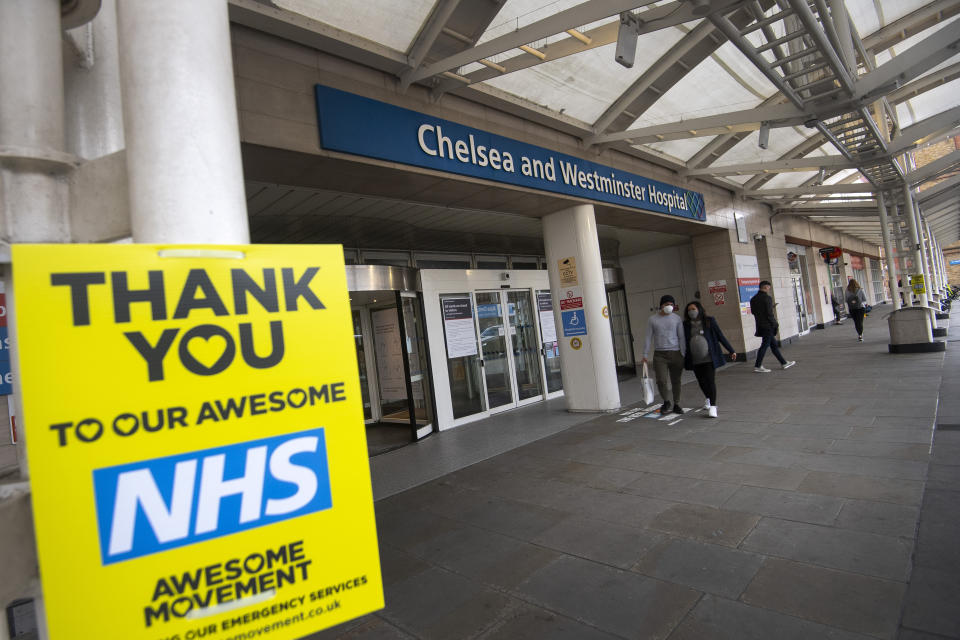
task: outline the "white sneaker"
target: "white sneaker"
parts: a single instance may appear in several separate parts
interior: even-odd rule
[[[717,407],[715,406],[710,406],[708,412],[708,416],[711,418],[717,418],[718,416],[717,411]]]
[[[754,372],[761,373],[766,373],[771,371],[771,370],[762,366],[760,366],[754,368]]]
[[[703,407],[703,409],[709,409],[711,408],[711,404],[709,400],[710,399],[707,399],[704,404]]]
[[[795,365],[797,363],[794,361],[789,361],[787,362],[780,367],[783,369],[787,369]]]

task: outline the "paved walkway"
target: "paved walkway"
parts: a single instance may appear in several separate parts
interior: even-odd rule
[[[540,639],[663,638],[671,640],[909,639],[960,638],[960,504],[960,353],[889,355],[883,314],[868,318],[865,343],[857,343],[852,323],[830,327],[784,346],[784,355],[799,362],[789,370],[756,375],[750,366],[727,367],[718,375],[720,419],[710,421],[701,410],[670,421],[649,418],[627,407],[616,415],[571,419],[574,425],[492,457],[398,493],[381,489],[376,505],[387,606],[383,611],[311,638]],[[695,384],[684,385],[684,405],[696,407],[703,401]],[[450,432],[421,443],[442,450]],[[374,485],[383,487],[383,465],[374,468]],[[931,456],[934,420],[941,423]]]

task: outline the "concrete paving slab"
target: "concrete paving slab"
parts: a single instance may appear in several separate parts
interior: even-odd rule
[[[625,492],[666,500],[714,507],[718,507],[738,490],[739,484],[712,481],[668,475],[644,473],[641,477],[624,488]]]
[[[901,505],[884,502],[857,500],[846,500],[834,524],[839,527],[869,532],[882,535],[913,539],[916,533],[920,510],[918,506],[906,505]]]
[[[578,557],[623,569],[628,569],[634,565],[651,549],[663,541],[664,535],[645,529],[626,526],[621,524],[574,516],[565,519],[533,538],[534,543]]]
[[[960,638],[960,576],[953,570],[944,570],[919,565],[914,571],[907,594],[903,612],[902,626],[908,629],[930,633],[949,638]]]
[[[754,527],[760,519],[758,515],[696,505],[678,504],[664,511],[650,522],[650,528],[681,537],[732,547],[736,547]]]
[[[511,604],[512,599],[498,592],[482,587],[473,581],[442,569],[433,567],[385,590],[385,599],[391,604],[378,615],[413,636],[427,640],[448,640],[452,638],[466,638],[477,634],[491,625],[491,612],[503,611]]]
[[[385,620],[374,616],[368,616],[359,620],[343,624],[329,630],[307,636],[303,640],[331,640],[335,638],[355,640],[414,640],[415,636],[408,634]]]
[[[519,592],[537,604],[623,638],[665,638],[701,597],[699,592],[689,588],[576,558],[564,557],[537,572],[518,588]]]
[[[855,439],[834,440],[827,450],[830,453],[847,454],[851,455],[908,460],[927,463],[930,458],[929,443],[912,444],[897,442],[887,442],[867,441],[855,438]]]
[[[669,635],[669,640],[813,640],[865,640],[872,637],[824,625],[797,617],[707,594],[697,605],[673,634]]]
[[[700,476],[708,480],[790,490],[797,489],[805,479],[809,472],[802,469],[789,469],[775,466],[717,461],[703,461]]]
[[[783,519],[818,524],[833,524],[845,503],[842,498],[756,487],[741,487],[732,497],[723,504],[724,509],[751,513]]]
[[[898,628],[900,603],[906,588],[905,583],[886,580],[778,559],[768,559],[741,598],[746,603],[778,611],[816,622],[879,638],[894,639]]]
[[[919,504],[923,493],[923,482],[879,478],[820,471],[810,471],[797,488],[797,491],[852,498],[883,501],[911,505]]]
[[[906,581],[909,574],[912,543],[899,538],[764,517],[742,543],[742,549],[786,559],[893,580]]]
[[[758,555],[721,546],[681,539],[665,541],[650,551],[633,567],[634,571],[670,582],[685,585],[700,591],[735,599],[742,593],[763,563],[764,558]]]
[[[539,546],[475,527],[466,527],[462,530],[435,537],[425,544],[415,548],[413,552],[422,557],[429,558],[430,562],[485,585],[508,591],[524,580],[531,574],[557,558],[558,554]]]
[[[953,491],[960,491],[960,465],[936,464],[929,465],[927,481],[926,485],[927,489],[933,489]]]
[[[831,438],[818,438],[793,435],[789,436],[774,434],[768,434],[761,437],[759,441],[755,442],[753,446],[761,448],[768,448],[786,451],[798,451],[806,453],[821,454],[826,452],[838,440]]]
[[[511,612],[490,629],[478,636],[478,640],[541,640],[547,638],[559,640],[615,640],[617,636],[606,633],[572,619],[541,608],[530,606],[522,606]]]

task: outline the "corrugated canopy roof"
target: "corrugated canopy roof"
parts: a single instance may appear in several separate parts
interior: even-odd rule
[[[904,161],[904,152],[960,133],[959,47],[960,41],[960,0],[847,0],[845,4],[834,0],[664,0],[653,2],[601,0],[271,0],[281,13],[303,18],[341,51],[356,50],[358,58],[397,76],[402,86],[417,83],[428,87],[438,96],[448,92],[500,101],[505,111],[554,115],[558,128],[580,136],[585,147],[609,145],[771,203],[777,210],[811,216],[828,206],[833,212],[816,220],[880,245],[880,224],[862,213],[879,189],[894,199],[903,195],[903,183],[923,187],[960,167],[957,157],[934,170],[920,171]],[[925,190],[920,203],[942,245],[960,240],[960,216],[956,185]],[[630,69],[614,61],[618,38],[636,39],[636,56]],[[256,13],[257,0],[230,0],[232,5]],[[770,127],[766,149],[758,145],[763,123]],[[862,182],[862,191],[851,193],[847,183]],[[843,206],[859,216],[844,219]]]

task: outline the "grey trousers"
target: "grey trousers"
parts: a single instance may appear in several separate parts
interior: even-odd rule
[[[665,402],[669,401],[671,387],[673,405],[680,406],[681,380],[684,364],[684,358],[680,351],[667,351],[655,350],[653,357],[653,365],[659,393]]]

